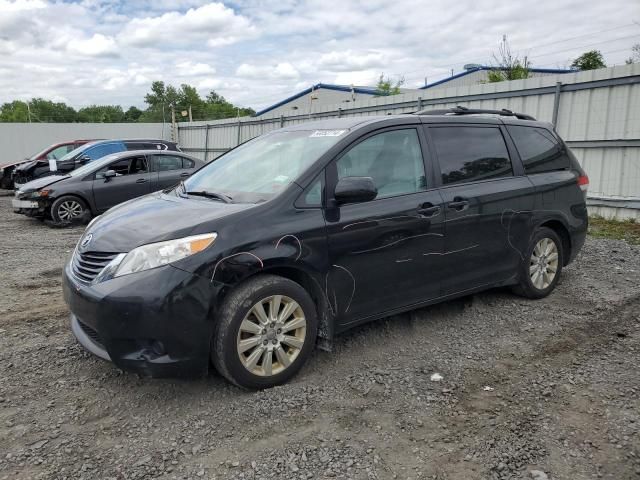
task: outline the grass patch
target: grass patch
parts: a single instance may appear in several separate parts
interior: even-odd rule
[[[589,228],[588,232],[590,236],[601,238],[606,238],[623,240],[635,245],[640,245],[640,223],[634,219],[622,220],[612,220],[604,218],[600,216],[593,216],[589,218]]]

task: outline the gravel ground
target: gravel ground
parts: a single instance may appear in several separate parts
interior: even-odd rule
[[[316,352],[298,377],[290,384],[262,392],[245,392],[229,385],[215,374],[196,381],[142,379],[86,354],[72,339],[61,294],[60,269],[83,229],[52,229],[35,220],[11,214],[8,196],[0,198],[0,256],[4,273],[0,278],[0,479],[135,479],[150,478],[269,479],[543,479],[640,478],[640,248],[620,241],[590,238],[576,262],[566,269],[555,293],[541,301],[528,301],[502,290],[494,290],[371,324],[338,339],[334,353]]]

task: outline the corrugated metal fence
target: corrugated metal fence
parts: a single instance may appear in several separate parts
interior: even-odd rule
[[[80,139],[109,139],[132,138],[154,138],[170,140],[171,136],[171,129],[170,124],[152,123],[0,123],[0,163],[7,163],[30,157],[48,146],[59,142]]]
[[[597,70],[479,85],[442,88],[359,101],[346,105],[327,106],[316,112],[295,111],[292,115],[282,116],[245,117],[239,119],[178,124],[178,141],[184,150],[209,161],[244,141],[275,129],[316,119],[346,116],[378,115],[410,113],[427,108],[446,108],[460,105],[472,108],[500,109],[504,108],[529,114],[540,120],[552,122],[580,160],[590,177],[589,203],[592,212],[607,216],[640,218],[640,63]]]

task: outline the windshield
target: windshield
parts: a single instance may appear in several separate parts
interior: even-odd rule
[[[59,159],[58,160],[58,161],[62,161],[72,159],[78,153],[83,151],[96,142],[89,142],[69,152]]]
[[[86,164],[68,173],[72,177],[80,177],[98,170],[99,169],[115,159],[119,157],[119,153],[115,153]]]
[[[186,192],[212,192],[229,196],[234,202],[247,203],[255,203],[271,199],[299,177],[310,165],[339,140],[346,130],[315,130],[311,131],[281,131],[261,136],[231,151],[197,172],[184,182]]]
[[[47,147],[41,151],[30,157],[29,160],[37,160],[40,156],[44,156],[46,152],[48,152],[49,151],[51,147],[49,146]]]

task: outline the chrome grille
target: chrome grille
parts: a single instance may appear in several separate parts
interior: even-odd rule
[[[92,282],[95,278],[119,253],[103,252],[83,252],[81,253],[76,251],[72,263],[72,270],[75,277],[82,282],[88,283]]]

